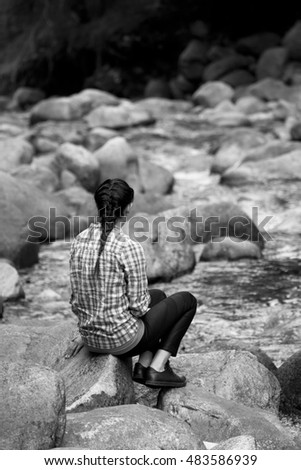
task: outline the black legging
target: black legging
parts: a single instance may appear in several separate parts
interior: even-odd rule
[[[134,348],[123,355],[125,357],[132,357],[140,354],[146,351],[152,351],[154,354],[159,348],[171,352],[171,356],[176,356],[180,343],[186,332],[196,312],[197,302],[194,296],[188,292],[179,292],[167,297],[163,291],[156,289],[149,290],[151,296],[150,309],[141,319],[144,323],[145,327],[144,335],[138,344]]]

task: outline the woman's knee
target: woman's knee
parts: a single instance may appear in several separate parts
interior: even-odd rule
[[[162,290],[158,289],[149,289],[149,291],[151,298],[151,303],[155,303],[155,304],[160,302],[165,299],[166,299],[167,296],[166,295]]]
[[[175,297],[175,301],[177,299],[182,303],[184,304],[186,312],[188,310],[192,310],[196,311],[197,305],[197,300],[194,295],[187,291],[181,291],[177,293],[172,296]]]

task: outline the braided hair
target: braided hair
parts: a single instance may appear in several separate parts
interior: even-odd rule
[[[98,186],[94,194],[94,198],[96,203],[101,224],[101,234],[99,256],[104,248],[107,239],[110,233],[113,229],[118,218],[122,217],[127,206],[132,203],[134,196],[134,191],[124,180],[116,178],[117,179],[108,179]]]

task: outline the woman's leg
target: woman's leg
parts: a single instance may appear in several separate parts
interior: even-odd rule
[[[151,308],[166,298],[166,296],[164,292],[158,289],[150,289],[149,292],[151,297],[150,306]],[[143,352],[142,352],[139,357],[138,362],[140,364],[145,368],[149,367],[152,362],[153,358],[153,352],[148,350],[147,350]],[[142,369],[141,374],[143,374],[143,370]]]

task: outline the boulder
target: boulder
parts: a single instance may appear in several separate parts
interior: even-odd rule
[[[189,81],[187,78],[180,74],[179,73],[176,77],[170,80],[169,84],[171,92],[172,98],[176,100],[187,100],[186,102],[189,104],[188,100],[197,87],[196,82]]]
[[[226,74],[238,69],[242,69],[247,68],[253,63],[253,58],[237,54],[232,54],[226,57],[210,63],[204,70],[203,77],[203,81],[208,82],[217,81]]]
[[[100,168],[101,178],[100,182],[104,181],[109,178],[120,178],[124,180],[129,184],[134,187],[135,190],[140,191],[142,186],[139,180],[139,165],[137,157],[134,151],[124,137],[116,137],[111,139],[93,154],[93,156],[96,160],[99,168]]]
[[[237,87],[249,85],[253,83],[254,83],[255,79],[254,75],[247,70],[243,69],[238,69],[232,71],[225,74],[220,77],[220,80],[227,84],[233,88],[237,88]]]
[[[180,54],[178,62],[178,67],[181,74],[187,79],[191,81],[200,81],[202,78],[204,69],[204,65],[207,61],[207,54],[208,46],[206,42],[201,41],[197,39],[192,39],[188,44],[182,53]]]
[[[286,62],[288,58],[288,54],[287,50],[283,47],[277,47],[265,50],[260,57],[258,62],[256,66],[256,75],[258,80],[261,80],[265,78],[270,77],[276,79],[281,79],[283,74]]]
[[[252,114],[266,111],[267,107],[266,108],[266,103],[260,99],[254,96],[246,96],[239,98],[236,102],[236,108],[240,111],[247,115],[251,115]]]
[[[95,202],[92,194],[80,186],[75,186],[73,187],[69,187],[56,192],[55,194],[69,209],[72,215],[84,215],[93,217],[97,216],[97,210]]]
[[[85,145],[88,149],[90,152],[94,152],[104,145],[107,142],[111,139],[117,137],[117,133],[109,129],[108,129],[100,127],[98,128],[94,128],[90,130],[87,136],[85,141]]]
[[[287,429],[283,427],[277,417],[272,413],[255,408],[251,408],[239,403],[218,396],[208,392],[193,384],[188,383],[183,389],[171,389],[161,390],[159,397],[158,408],[179,419],[187,422],[201,441],[220,442],[239,435],[249,435],[253,436],[257,443],[259,449],[264,450],[283,450],[298,449],[292,436]]]
[[[49,139],[41,137],[37,137],[32,140],[32,141],[36,154],[41,155],[56,152],[59,147],[59,143],[54,142]]]
[[[106,92],[94,89],[86,89],[81,92],[67,97],[50,98],[42,101],[32,108],[30,115],[30,123],[34,124],[41,121],[71,121],[80,119],[97,107],[102,106],[114,106],[119,104],[118,98]]]
[[[220,442],[217,444],[210,448],[210,450],[258,450],[258,446],[256,441],[253,436],[243,435],[239,436],[233,437],[224,441]],[[235,457],[233,460],[235,461]]]
[[[10,361],[2,361],[0,367],[0,396],[1,418],[0,441],[0,449],[9,450],[46,450],[60,445],[64,434],[66,421],[65,408],[65,394],[63,381],[56,372],[50,369],[32,364],[26,366],[22,363]]]
[[[77,327],[74,321],[59,322],[52,326],[32,326],[0,325],[0,357],[9,357],[11,362],[19,361],[27,365],[34,363],[54,369],[64,381],[66,390],[66,412],[78,412],[87,411],[95,408],[132,403],[134,399],[133,392],[133,384],[131,374],[131,360],[122,360],[115,356],[90,353],[84,346],[76,356],[66,359],[65,355],[71,341],[77,335]]]
[[[15,268],[7,259],[0,258],[0,298],[2,301],[11,300],[15,300],[20,298],[24,298],[25,294],[22,285],[20,277],[17,270]]]
[[[245,88],[244,96],[254,96],[265,101],[277,101],[281,99],[286,100],[290,98],[291,92],[290,88],[281,81],[277,79],[268,77],[261,80]]]
[[[139,108],[133,104],[123,103],[117,106],[101,106],[95,109],[85,117],[85,121],[90,129],[97,127],[103,127],[111,129],[120,129],[133,126],[153,124],[155,119],[147,112]]]
[[[295,86],[293,85],[299,86],[297,85],[301,85],[301,62],[290,61],[288,62],[287,62],[284,70],[283,73],[282,79],[285,84]]]
[[[66,142],[71,143],[77,145],[84,145],[85,140],[87,132],[88,132],[87,127],[82,121],[65,122],[63,121],[55,122],[49,121],[41,122],[37,124],[32,128],[30,136],[30,140],[34,146],[38,151],[39,142],[43,142],[49,146],[51,142],[53,147],[57,147],[62,144]]]
[[[155,119],[161,119],[167,116],[168,118],[171,114],[173,116],[176,114],[189,112],[192,108],[192,103],[182,100],[172,100],[164,98],[149,98],[147,99],[140,100],[136,102],[136,106],[142,110],[149,112]]]
[[[249,117],[242,113],[237,110],[229,110],[231,111],[226,110],[224,111],[217,106],[213,109],[207,109],[200,114],[200,119],[202,123],[207,123],[213,126],[224,127],[236,128],[237,127],[250,126],[251,123]]]
[[[199,441],[191,430],[189,425],[159,410],[141,405],[124,405],[122,406],[112,406],[108,408],[95,410],[88,412],[74,414],[72,413],[67,416],[67,424],[62,447],[73,448],[95,449],[108,450],[132,450],[161,449],[172,450],[205,449],[204,445]]]
[[[181,275],[192,271],[195,266],[195,256],[189,238],[186,233],[186,222],[185,217],[179,217],[180,213],[174,209],[153,215],[137,214],[129,220],[124,227],[124,231],[133,239],[141,243],[145,253],[147,268],[147,275],[150,282],[154,282],[158,280],[168,281]]]
[[[260,249],[258,245],[250,241],[232,237],[226,237],[224,238],[216,238],[206,244],[201,254],[200,261],[215,261],[222,260],[235,261],[241,259],[260,259],[262,255]]]
[[[100,181],[100,173],[98,161],[94,154],[91,153],[83,147],[69,143],[64,143],[59,148],[56,154],[56,158],[58,163],[62,169],[66,169],[73,173],[84,188],[91,192],[94,192]]]
[[[295,141],[301,141],[301,122],[297,122],[291,127],[290,131],[290,135],[292,140]]]
[[[235,130],[235,133],[227,135],[222,139],[221,144],[210,167],[211,173],[223,173],[226,169],[243,160],[246,154],[250,149],[259,147],[266,143],[267,139],[264,134],[253,129],[244,128]]]
[[[17,267],[21,267],[30,266],[38,261],[38,255],[40,244],[45,241],[63,238],[68,235],[68,231],[70,226],[68,209],[64,206],[60,200],[53,195],[48,194],[19,179],[0,171],[0,223],[1,227],[0,244],[0,256],[8,259],[14,262]]]
[[[237,42],[236,47],[237,51],[243,54],[249,54],[258,57],[267,49],[272,48],[277,46],[281,43],[281,39],[279,35],[273,32],[264,32],[258,33],[253,35],[241,38]]]
[[[264,245],[264,239],[256,226],[257,220],[253,220],[237,205],[231,202],[223,201],[224,202],[199,205],[187,211],[187,219],[189,223],[188,231],[190,240],[194,243],[207,243],[218,237],[234,237],[258,243],[262,249]]]
[[[145,160],[139,162],[139,174],[144,191],[153,193],[157,195],[162,195],[169,194],[172,190],[174,183],[174,176],[166,169],[149,161]]]
[[[157,214],[164,211],[169,210],[175,207],[174,200],[172,195],[166,195],[165,194],[163,198],[162,195],[151,192],[142,193],[136,196],[131,210],[131,216],[133,215],[142,213],[147,214]]]
[[[188,383],[192,384],[207,392],[213,393],[220,397],[254,408],[260,408],[277,414],[279,408],[280,394],[280,385],[275,375],[259,362],[256,356],[248,351],[236,350],[220,350],[205,353],[185,354],[179,355],[174,361],[175,368],[180,375],[185,375],[187,379]]]
[[[34,151],[32,146],[25,140],[21,138],[7,138],[0,141],[0,171],[10,171],[22,164],[28,164],[32,162]]]
[[[255,146],[246,153],[242,161],[246,163],[249,162],[259,162],[263,161],[267,159],[275,159],[289,153],[296,151],[301,151],[301,144],[295,142],[275,140],[271,140],[263,145]]]
[[[171,96],[171,92],[168,83],[165,79],[151,79],[147,84],[145,88],[144,93],[145,98],[157,97],[160,98],[170,98]]]
[[[194,103],[206,107],[213,108],[223,101],[226,100],[231,100],[234,95],[234,91],[232,87],[224,83],[219,81],[211,82],[200,86],[193,95],[193,99]]]
[[[281,387],[282,395],[282,406],[287,410],[295,409],[297,410],[301,410],[301,352],[298,351],[283,362],[277,371],[277,377],[279,381]]]
[[[290,59],[300,61],[301,59],[301,22],[299,19],[294,25],[285,35],[282,42],[283,42],[284,47],[287,49],[289,56]]]
[[[11,171],[10,174],[15,177],[23,181],[27,181],[29,183],[35,188],[39,188],[39,189],[48,193],[52,193],[58,190],[60,185],[60,181],[58,175],[48,167],[41,165],[36,165],[35,160],[37,159],[34,159],[33,163],[29,165],[21,165],[17,168]]]
[[[259,161],[245,161],[237,168],[230,168],[224,172],[221,178],[221,183],[231,186],[238,186],[256,182],[262,184],[272,181],[299,181],[301,178],[301,171],[300,150],[296,150],[285,154],[276,158],[270,158]]]
[[[41,90],[36,88],[26,87],[19,87],[14,93],[8,108],[13,109],[18,109],[25,110],[36,104],[41,101],[45,98],[45,93]]]

